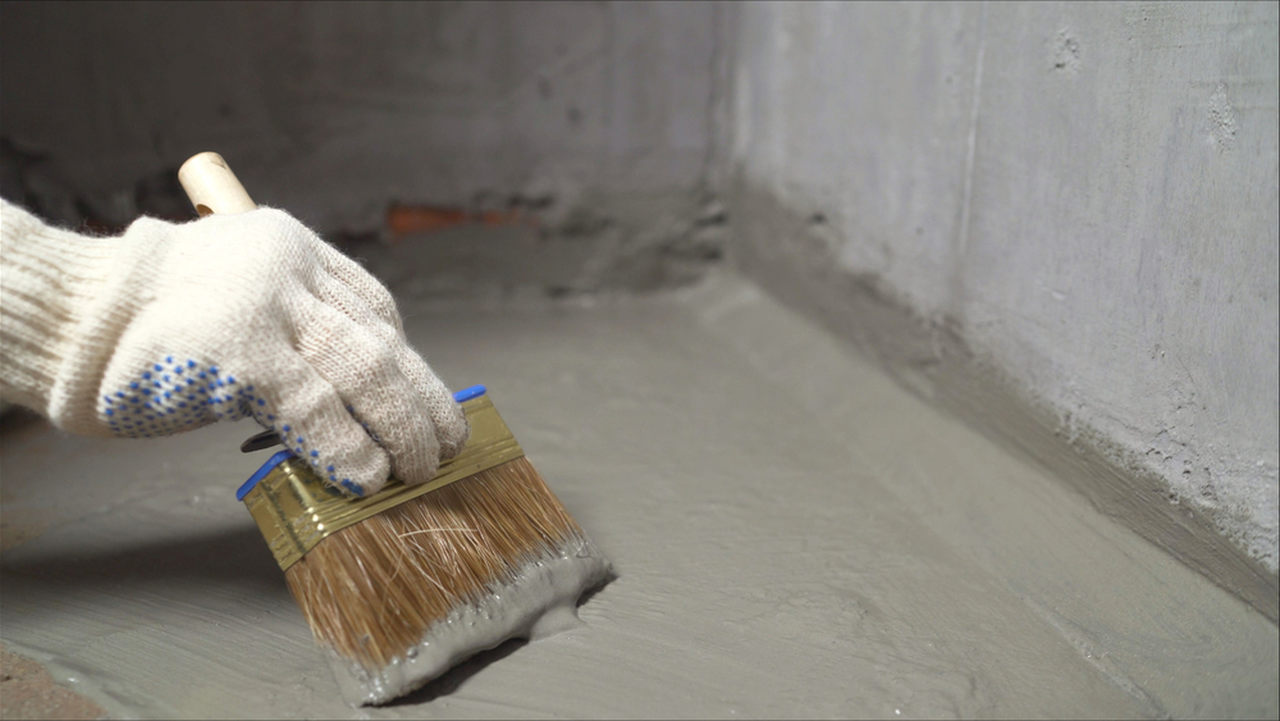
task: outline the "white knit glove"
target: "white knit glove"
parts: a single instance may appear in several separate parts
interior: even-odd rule
[[[391,294],[368,273],[283,211],[268,208],[177,224],[146,218],[136,220],[120,238],[91,237],[49,227],[19,207],[3,203],[0,278],[0,395],[45,413],[57,426],[80,434],[149,437],[175,433],[225,419],[253,418],[278,432],[290,450],[311,463],[323,478],[357,496],[381,489],[390,473],[409,484],[430,480],[440,461],[460,451],[469,431],[464,415],[443,383],[408,344]]]

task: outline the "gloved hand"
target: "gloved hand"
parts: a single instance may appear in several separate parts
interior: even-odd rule
[[[216,215],[183,224],[140,218],[119,238],[98,238],[51,228],[17,206],[3,204],[0,395],[45,413],[57,426],[80,434],[148,437],[176,433],[217,421],[251,417],[276,431],[295,454],[309,461],[328,482],[358,496],[378,491],[391,473],[409,484],[429,481],[441,460],[459,452],[469,433],[466,418],[443,383],[407,342],[392,296],[376,279],[283,211],[265,208],[234,215]]]

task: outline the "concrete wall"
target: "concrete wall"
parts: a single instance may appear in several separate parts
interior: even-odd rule
[[[263,3],[6,3],[0,11],[0,123],[11,186],[41,204],[44,215],[69,223],[90,216],[106,225],[126,223],[141,211],[182,216],[189,212],[172,181],[177,166],[196,150],[217,149],[229,160],[258,202],[286,208],[327,234],[379,232],[392,201],[441,209],[521,210],[551,230],[604,238],[596,265],[625,262],[641,246],[681,245],[704,213],[711,130],[715,6],[665,3]]]
[[[1178,510],[1158,514],[1157,525],[1199,516],[1270,573],[1274,598],[1278,514],[1277,268],[1278,226],[1277,4],[1062,3],[918,4],[762,3],[737,7],[728,135],[735,259],[762,283],[882,352],[890,362],[914,365],[927,386],[953,359],[969,369],[960,375],[1012,391],[1020,403],[1040,410],[1058,437],[1095,451],[1136,479],[1132,495]],[[1133,502],[1095,487],[1104,512],[1129,514]],[[905,326],[892,314],[877,328],[877,305],[904,308],[918,323]],[[1143,530],[1185,556],[1188,542],[1150,528]],[[969,403],[969,415],[995,423],[979,403]],[[1224,562],[1210,558],[1198,565],[1211,573]]]

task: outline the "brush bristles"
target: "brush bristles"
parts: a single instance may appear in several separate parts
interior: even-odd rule
[[[379,514],[327,537],[285,572],[286,581],[318,641],[371,671],[379,670],[419,642],[432,625],[446,618],[455,607],[478,600],[495,583],[514,580],[516,572],[525,564],[562,547],[569,538],[582,533],[531,464],[522,457],[474,475]]]

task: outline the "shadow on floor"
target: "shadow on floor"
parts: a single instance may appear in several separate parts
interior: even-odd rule
[[[123,585],[142,588],[158,583],[167,587],[187,583],[201,587],[232,585],[255,594],[288,596],[282,572],[274,561],[257,528],[251,524],[180,537],[164,536],[131,545],[100,549],[86,546],[43,551],[24,546],[0,556],[0,572],[5,578],[6,591],[18,592],[25,579],[74,587],[79,592],[97,591],[109,594]]]
[[[455,692],[469,679],[491,664],[508,656],[528,643],[528,639],[512,638],[493,648],[479,653],[454,667],[449,671],[414,692],[385,704],[386,707],[410,706],[429,703],[442,696],[446,696]]]

